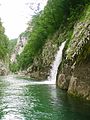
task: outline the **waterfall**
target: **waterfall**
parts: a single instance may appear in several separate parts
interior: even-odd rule
[[[62,54],[66,41],[64,41],[59,48],[59,49],[56,54],[55,57],[55,59],[51,67],[52,67],[51,71],[50,72],[50,76],[48,78],[49,81],[52,81],[50,82],[55,84],[56,83],[56,79],[58,68],[62,60]]]

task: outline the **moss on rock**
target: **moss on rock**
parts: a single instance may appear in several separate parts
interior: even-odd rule
[[[88,5],[85,10],[84,13],[83,17],[76,23],[75,23],[72,36],[70,41],[69,41],[67,46],[69,46],[64,50],[63,57],[64,55],[62,63],[59,68],[57,79],[57,83],[59,87],[63,89],[67,89],[67,90],[69,94],[73,94],[72,95],[84,98],[87,100],[90,100],[90,5]],[[59,76],[63,73],[65,77],[65,80],[63,81],[67,81],[67,84],[69,80],[69,83],[68,88],[67,88],[64,86],[62,86],[63,83],[61,78]]]

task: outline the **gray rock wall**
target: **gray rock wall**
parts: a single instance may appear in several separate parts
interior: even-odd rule
[[[31,78],[35,78],[37,80],[46,80],[48,78],[51,67],[52,62],[53,64],[54,58],[54,57],[58,49],[58,46],[56,42],[55,44],[55,40],[57,36],[55,32],[55,36],[52,37],[54,38],[49,39],[51,38],[49,38],[43,47],[42,51],[40,51],[42,52],[38,54],[40,55],[37,55],[34,59],[34,61],[32,65],[28,68],[26,72],[26,76],[30,76]]]
[[[57,78],[57,85],[62,89],[66,89],[68,93],[72,95],[81,97],[87,100],[90,100],[90,20],[87,19],[87,20],[80,22],[75,25],[72,37],[70,42],[69,45],[68,49],[64,52],[65,56],[59,70]]]

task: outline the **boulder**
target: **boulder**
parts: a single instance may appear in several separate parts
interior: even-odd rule
[[[69,81],[65,78],[65,74],[60,74],[58,78],[58,79],[57,83],[60,88],[63,89],[67,90],[69,85]]]
[[[81,97],[87,100],[90,100],[90,85],[85,82],[81,81],[78,81],[76,77],[72,76],[70,82],[68,89],[68,93],[75,96]]]

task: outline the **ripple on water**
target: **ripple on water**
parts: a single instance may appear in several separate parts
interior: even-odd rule
[[[89,114],[90,108],[90,103],[83,102],[79,100],[78,101],[75,99],[70,97],[64,92],[57,88],[56,87],[55,85],[51,84],[48,83],[51,81],[47,82],[48,81],[40,82],[33,82],[28,80],[20,79],[16,78],[12,76],[6,76],[8,77],[4,77],[0,78],[0,120],[89,120],[90,118],[90,112]]]

